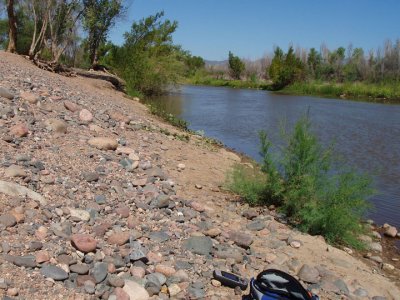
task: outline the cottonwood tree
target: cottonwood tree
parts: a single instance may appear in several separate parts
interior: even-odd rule
[[[239,57],[234,55],[231,51],[229,51],[228,60],[229,67],[231,75],[234,79],[240,80],[241,77],[245,69],[245,65],[243,62]]]
[[[76,31],[74,30],[79,19],[83,11],[79,0],[53,0],[52,4],[49,8],[49,23],[48,21],[49,29],[49,47],[51,51],[52,57],[52,63],[58,63],[61,56],[64,52],[68,45],[72,43],[74,39]]]
[[[14,5],[14,0],[8,0],[6,1],[7,5],[8,26],[9,27],[8,42],[7,52],[15,53],[16,52],[17,38],[17,19],[15,14]]]
[[[95,68],[98,63],[98,51],[101,44],[106,42],[109,31],[114,25],[116,20],[123,13],[123,7],[122,0],[83,0],[84,11],[83,12],[83,24],[85,29],[88,33],[88,39],[89,57],[91,65]]]

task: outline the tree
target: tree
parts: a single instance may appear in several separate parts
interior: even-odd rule
[[[79,0],[54,0],[49,10],[49,32],[50,36],[49,40],[50,44],[49,47],[51,51],[52,59],[52,63],[58,63],[61,56],[64,52],[66,48],[72,41],[74,39],[75,33],[74,29],[78,20],[81,16],[82,12]]]
[[[83,16],[83,24],[85,29],[88,33],[88,38],[89,58],[92,65],[94,68],[98,63],[98,51],[101,44],[106,42],[107,36],[110,29],[114,26],[116,18],[120,16],[123,9],[122,0],[83,0],[84,9]]]
[[[307,58],[307,62],[309,70],[311,74],[314,78],[319,77],[318,70],[321,64],[322,59],[321,55],[317,52],[315,48],[311,48]]]
[[[108,55],[105,56],[104,61],[106,65],[110,65],[120,76],[126,80],[129,93],[139,92],[146,95],[162,94],[169,85],[176,83],[185,70],[185,53],[180,47],[173,44],[172,35],[178,27],[177,21],[163,20],[164,12],[160,12],[156,14],[133,23],[130,32],[125,33],[125,44],[121,47],[114,46]]]
[[[14,9],[14,0],[7,0],[7,6],[8,26],[9,27],[8,44],[7,51],[12,53],[16,53],[17,37],[17,21]]]
[[[230,73],[232,77],[233,78],[239,80],[240,80],[242,74],[245,69],[245,65],[241,59],[237,56],[233,55],[233,54],[230,50],[229,53],[228,60]]]

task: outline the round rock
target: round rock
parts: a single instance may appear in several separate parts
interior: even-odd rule
[[[86,253],[95,251],[97,246],[97,241],[91,236],[87,234],[73,234],[71,238],[71,242],[72,246],[73,246],[80,251]]]

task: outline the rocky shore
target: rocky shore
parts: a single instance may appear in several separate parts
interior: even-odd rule
[[[200,137],[192,136],[188,142],[181,138],[181,132],[150,115],[144,106],[116,91],[107,82],[76,77],[70,78],[40,70],[22,57],[0,52],[0,296],[4,299],[114,299],[122,300],[170,299],[241,299],[242,291],[226,288],[211,277],[214,269],[225,270],[249,278],[268,268],[281,269],[299,278],[303,284],[324,299],[400,299],[398,257],[383,259],[379,233],[364,238],[371,248],[363,257],[348,248],[338,249],[326,244],[322,237],[314,237],[297,232],[286,225],[284,219],[274,210],[249,208],[221,188],[227,171],[234,163],[240,162],[240,157],[222,148],[215,148]]]

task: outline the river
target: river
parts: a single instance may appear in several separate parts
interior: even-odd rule
[[[306,96],[278,95],[267,91],[249,90],[215,87],[193,86],[182,86],[180,89],[165,96],[150,101],[156,102],[167,111],[189,122],[191,129],[196,131],[201,130],[208,136],[217,139],[230,148],[248,155],[255,159],[260,161],[258,131],[263,130],[267,131],[273,144],[282,144],[280,132],[283,127],[290,129],[298,118],[308,111],[312,122],[313,129],[322,143],[327,146],[334,140],[336,151],[346,164],[372,176],[377,193],[371,200],[375,208],[368,216],[379,224],[388,223],[395,226],[400,227],[400,105],[394,105],[335,99],[330,99]]]

